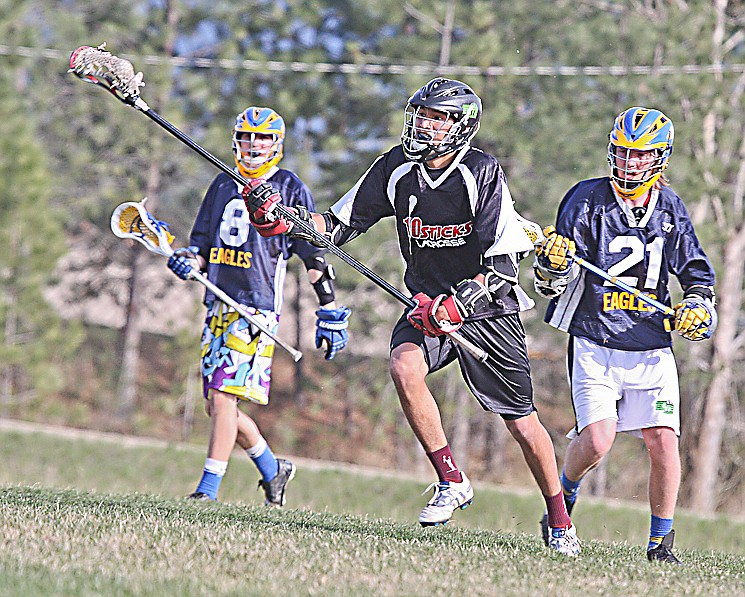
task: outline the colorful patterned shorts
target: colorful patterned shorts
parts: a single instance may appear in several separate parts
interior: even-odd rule
[[[216,300],[208,306],[202,339],[201,364],[204,397],[207,398],[210,388],[261,404],[268,404],[272,359],[276,343],[244,319],[235,311],[220,301]],[[275,333],[279,325],[278,317],[274,312],[246,307],[249,312],[266,327]]]

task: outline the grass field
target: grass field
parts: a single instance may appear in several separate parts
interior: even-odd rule
[[[291,484],[287,508],[280,510],[262,507],[262,494],[255,491],[257,474],[246,458],[236,454],[223,485],[220,504],[193,503],[180,498],[194,489],[204,457],[204,447],[140,442],[109,436],[78,437],[4,425],[0,427],[3,463],[0,473],[0,595],[450,595],[745,595],[745,521],[724,518],[702,519],[685,512],[676,517],[676,548],[688,566],[681,569],[647,563],[642,550],[649,518],[645,507],[610,506],[587,499],[579,504],[575,520],[583,540],[583,555],[575,561],[547,552],[537,534],[542,501],[534,491],[521,494],[477,483],[474,505],[457,514],[449,526],[422,530],[414,521],[424,502],[422,480],[300,459],[297,477]]]

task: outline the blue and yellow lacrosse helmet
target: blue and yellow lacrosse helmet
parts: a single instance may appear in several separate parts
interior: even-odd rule
[[[272,109],[264,107],[250,107],[237,116],[233,134],[233,149],[237,167],[241,175],[250,178],[262,177],[283,158],[283,143],[285,136],[285,124],[283,118]],[[265,147],[256,142],[258,138],[271,138],[272,142],[270,146]]]
[[[661,176],[667,166],[673,148],[674,128],[671,120],[660,111],[641,107],[631,107],[618,115],[609,136],[608,161],[611,171],[611,184],[618,194],[625,199],[636,199],[648,192]],[[654,157],[640,165],[629,168],[629,155],[632,150],[639,152],[654,152]]]

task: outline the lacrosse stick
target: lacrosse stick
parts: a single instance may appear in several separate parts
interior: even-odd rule
[[[145,199],[141,202],[126,202],[119,205],[114,211],[111,218],[111,230],[117,237],[136,240],[141,243],[151,252],[167,257],[173,256],[174,251],[171,245],[174,239],[173,235],[169,232],[167,224],[157,220],[144,208]],[[192,269],[190,277],[201,283],[215,295],[241,315],[244,319],[257,328],[288,352],[296,363],[302,357],[302,353],[286,343],[276,335],[264,324],[196,269]]]
[[[142,72],[135,73],[132,65],[129,61],[115,56],[105,50],[105,43],[97,48],[86,46],[79,47],[71,54],[69,71],[84,81],[104,88],[121,101],[141,112],[215,166],[243,187],[250,182],[229,166],[210,153],[165,119],[151,109],[139,95],[139,88],[144,86]],[[314,244],[324,247],[410,309],[417,307],[415,302],[356,259],[338,247],[282,204],[277,204],[275,211],[313,239]],[[458,332],[450,332],[448,335],[481,362],[487,362],[488,353]]]

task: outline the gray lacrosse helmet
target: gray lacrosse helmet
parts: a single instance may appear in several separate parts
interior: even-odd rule
[[[481,100],[468,85],[456,80],[439,77],[430,81],[411,96],[406,107],[403,130],[401,134],[402,147],[405,155],[410,161],[422,162],[457,150],[468,144],[478,131],[482,112]],[[436,129],[423,127],[419,124],[422,119],[420,112],[421,108],[428,108],[446,113],[455,121],[442,140],[436,142],[432,137]]]

